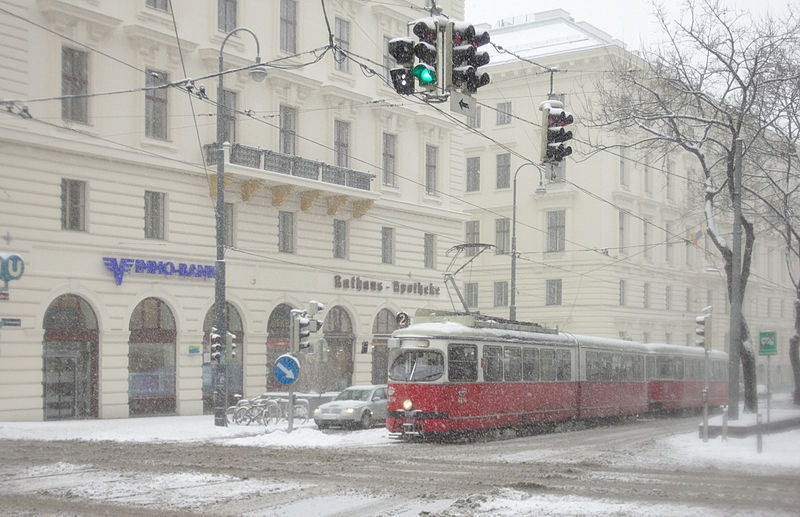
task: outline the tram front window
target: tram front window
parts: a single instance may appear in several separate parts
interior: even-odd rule
[[[431,381],[439,379],[443,375],[444,369],[444,361],[441,353],[434,351],[404,350],[395,350],[393,359],[390,361],[389,376],[390,379],[396,381]]]

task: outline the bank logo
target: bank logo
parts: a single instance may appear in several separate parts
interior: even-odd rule
[[[134,259],[126,258],[118,259],[110,257],[104,257],[103,261],[106,266],[114,275],[116,285],[121,285],[124,274],[130,271],[135,263]]]

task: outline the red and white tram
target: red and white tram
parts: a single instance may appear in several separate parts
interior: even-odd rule
[[[683,381],[676,378],[665,379],[646,376],[651,363],[657,368],[660,358],[683,362],[688,358],[693,362],[702,350],[672,345],[644,345],[629,341],[568,334],[530,323],[499,321],[478,315],[436,314],[418,314],[413,325],[395,331],[389,343],[389,391],[387,428],[392,432],[407,436],[498,428],[577,419],[628,415],[643,413],[653,406],[670,409],[675,401],[680,401],[676,407],[700,407],[703,401],[695,398],[695,380],[676,397],[653,403],[648,394],[665,393],[674,388],[666,383]],[[723,395],[721,383],[712,393],[717,404],[727,397],[727,383]],[[726,354],[713,353],[717,360]]]

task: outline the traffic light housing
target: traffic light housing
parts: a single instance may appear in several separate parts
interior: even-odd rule
[[[439,78],[437,75],[437,64],[439,61],[439,53],[440,49],[438,44],[439,24],[437,18],[429,17],[417,21],[414,26],[413,31],[415,35],[419,38],[419,42],[414,46],[414,50],[416,57],[421,61],[412,68],[412,75],[416,77],[421,87],[428,90],[436,88]]]
[[[210,357],[212,361],[220,362],[221,360],[223,349],[222,336],[217,333],[216,327],[212,327],[210,334]]]
[[[290,351],[302,351],[311,348],[310,338],[312,334],[320,330],[323,326],[323,322],[312,317],[317,311],[322,309],[322,305],[317,302],[311,302],[318,305],[318,309],[314,311],[312,306],[311,314],[305,310],[295,309],[291,311]]]
[[[391,39],[388,44],[388,51],[398,64],[398,66],[390,70],[390,75],[394,89],[398,94],[405,95],[413,94],[415,90],[414,80],[412,74],[415,57],[414,44],[414,39],[407,37]]]
[[[227,333],[226,348],[226,360],[230,361],[231,360],[236,357],[236,351],[237,345],[234,341],[236,337],[234,333],[229,332]]]
[[[697,346],[703,347],[708,350],[711,350],[712,346],[712,321],[711,306],[710,306],[703,309],[703,313],[695,318],[695,321],[697,325],[695,332],[698,337],[695,342]]]
[[[566,126],[574,122],[574,117],[563,109],[561,102],[552,100],[546,101],[539,107],[542,111],[542,132],[541,153],[540,157],[543,162],[559,163],[564,158],[572,153],[572,148],[564,144],[573,137],[572,132],[566,129]]]
[[[482,72],[478,68],[489,63],[490,59],[487,52],[478,50],[478,48],[490,42],[489,32],[481,29],[476,31],[475,27],[465,22],[455,21],[452,26],[451,81],[453,87],[459,89],[466,94],[475,94],[477,89],[489,83],[490,79],[488,73]]]

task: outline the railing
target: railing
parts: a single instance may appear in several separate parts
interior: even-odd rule
[[[230,154],[230,163],[253,168],[257,168],[313,180],[320,180],[326,183],[342,185],[353,188],[369,191],[374,175],[300,157],[258,148],[250,147],[239,144],[232,144]],[[216,144],[206,144],[204,148],[207,165],[216,164]]]

